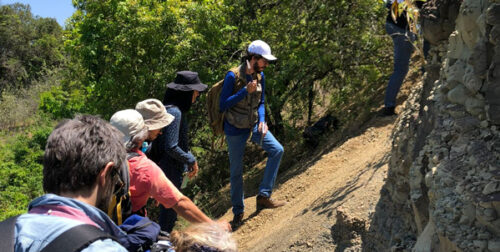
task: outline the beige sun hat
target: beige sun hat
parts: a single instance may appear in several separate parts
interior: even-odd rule
[[[110,124],[115,127],[124,134],[123,143],[127,144],[126,143],[131,140],[131,137],[137,134],[142,131],[146,127],[143,118],[141,114],[135,110],[131,109],[125,109],[127,110],[122,110],[115,113],[110,119]]]
[[[144,120],[145,124],[149,130],[154,130],[161,129],[167,126],[174,120],[174,116],[168,113],[167,112],[162,102],[156,99],[148,99],[137,103],[135,108],[142,116]]]

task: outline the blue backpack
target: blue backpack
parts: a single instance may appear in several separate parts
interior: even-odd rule
[[[154,243],[158,242],[158,237],[160,234],[161,230],[159,225],[148,218],[135,214],[133,214],[124,221],[120,228],[127,233],[127,240],[120,240],[123,246],[127,248],[130,251],[146,251],[150,249]]]

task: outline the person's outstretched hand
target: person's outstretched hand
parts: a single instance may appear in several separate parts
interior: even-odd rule
[[[231,226],[229,222],[225,220],[220,219],[215,222],[219,225],[225,230],[229,232],[231,232],[232,231]]]

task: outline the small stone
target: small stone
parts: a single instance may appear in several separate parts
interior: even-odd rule
[[[478,239],[485,240],[486,240],[490,239],[491,235],[488,233],[479,233],[478,235]]]
[[[484,250],[488,246],[488,242],[484,240],[475,240],[473,241],[474,247],[481,249],[479,250]]]
[[[497,217],[496,211],[495,210],[491,208],[488,208],[484,210],[484,214],[487,219],[491,220],[495,220]]]
[[[465,103],[466,111],[473,115],[478,115],[484,111],[485,102],[482,100],[472,97],[467,97]]]
[[[498,168],[490,164],[489,167],[489,171],[493,171],[500,170]]]
[[[479,204],[479,206],[486,209],[487,208],[493,208],[492,202],[484,201],[480,201]]]
[[[439,162],[439,156],[438,155],[434,155],[432,158],[432,160],[434,164],[438,164]]]
[[[464,216],[466,216],[470,219],[474,219],[476,210],[475,206],[471,204],[467,204],[467,205],[463,207],[463,211],[462,211]]]
[[[472,156],[467,160],[467,164],[472,167],[479,165],[478,164],[478,160],[473,156]]]
[[[500,240],[492,240],[488,241],[488,247],[487,247],[489,251],[494,252],[500,252]]]
[[[447,97],[450,102],[457,104],[465,105],[465,103],[468,97],[467,98],[466,90],[464,86],[460,84],[461,85],[458,85],[454,88],[448,92]]]
[[[493,215],[492,213],[485,210],[481,211],[477,210],[476,213],[476,217],[478,220],[482,220],[488,222],[494,221],[496,218],[496,213],[495,216],[491,216]],[[486,215],[489,214],[490,216]]]
[[[484,188],[482,192],[485,195],[492,194],[490,193],[500,192],[500,182],[498,181],[493,181],[489,183],[484,187]]]
[[[453,185],[455,181],[452,179],[454,178],[446,177],[442,179],[443,183],[447,186],[451,186]]]
[[[480,125],[482,129],[483,128],[487,128],[488,126],[489,125],[487,120],[483,120],[485,121],[481,121]]]

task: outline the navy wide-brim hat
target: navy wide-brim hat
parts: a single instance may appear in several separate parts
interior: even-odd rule
[[[178,71],[175,79],[174,82],[169,83],[168,82],[167,87],[175,90],[184,91],[191,91],[196,90],[200,92],[202,92],[206,90],[208,86],[205,84],[201,83],[197,72],[187,71],[180,71],[179,73]]]

